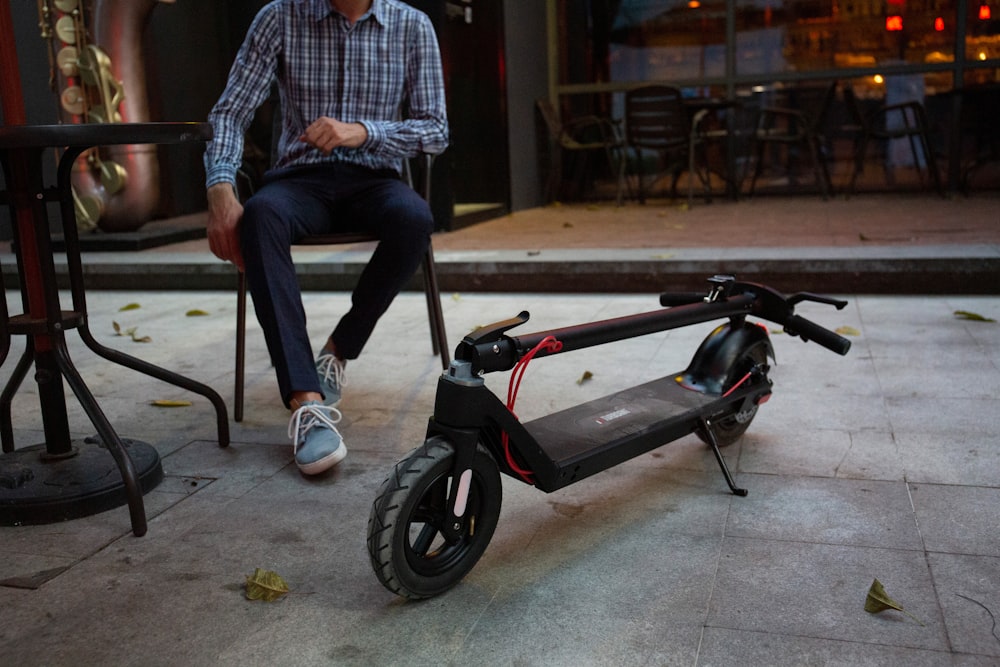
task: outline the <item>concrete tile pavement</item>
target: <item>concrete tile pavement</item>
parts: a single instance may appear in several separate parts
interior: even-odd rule
[[[393,463],[422,440],[441,366],[430,354],[423,296],[406,292],[392,305],[362,358],[351,364],[342,425],[350,455],[333,473],[309,480],[296,471],[259,330],[249,333],[247,419],[234,427],[231,447],[216,447],[214,414],[207,401],[94,357],[68,332],[73,358],[121,435],[151,442],[162,455],[166,480],[146,496],[150,532],[135,539],[124,508],[56,525],[0,528],[0,578],[37,577],[36,590],[0,586],[0,653],[12,664],[220,665],[311,664],[767,665],[836,664],[996,665],[1000,660],[1000,639],[993,620],[1000,612],[1000,452],[994,444],[1000,423],[1000,324],[959,319],[959,309],[1000,320],[1000,298],[974,295],[888,296],[849,294],[845,311],[804,303],[798,311],[830,328],[852,326],[858,333],[846,358],[775,332],[775,391],[744,437],[724,452],[747,497],[730,496],[710,450],[691,436],[550,495],[505,478],[499,528],[481,561],[455,590],[423,603],[407,603],[382,589],[371,571],[364,541],[371,502]],[[88,294],[91,327],[101,342],[195,377],[230,398],[234,299],[230,292],[92,291]],[[683,368],[712,325],[701,325],[534,361],[526,373],[516,410],[525,421]],[[452,345],[475,326],[530,310],[529,332],[656,308],[655,294],[456,293],[443,300]],[[305,299],[317,347],[350,299],[344,292],[306,292]],[[243,599],[243,579],[257,567],[275,570],[289,582],[292,592],[276,604]],[[41,441],[36,393],[29,380],[13,403],[18,446]],[[898,612],[865,613],[865,594],[874,578],[923,625]],[[113,335],[113,320],[153,337],[146,345]],[[73,433],[88,436],[93,429],[70,400]],[[167,409],[148,405],[156,398],[191,398],[191,407]],[[508,374],[492,374],[488,386],[504,396]],[[207,317],[185,317],[191,308],[206,310]]]

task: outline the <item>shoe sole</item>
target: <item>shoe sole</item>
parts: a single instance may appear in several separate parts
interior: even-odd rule
[[[304,464],[296,462],[301,472],[307,475],[315,475],[323,472],[335,466],[347,456],[347,447],[342,443],[334,452],[314,462]]]

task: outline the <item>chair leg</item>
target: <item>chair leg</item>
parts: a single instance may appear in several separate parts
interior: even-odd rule
[[[237,423],[243,420],[244,409],[245,363],[247,287],[245,274],[238,270],[236,331],[236,343],[234,393],[234,419]]]
[[[617,206],[620,207],[624,204],[624,193],[626,185],[626,167],[627,157],[623,150],[620,156],[617,172],[618,179],[617,186]],[[631,198],[631,189],[629,186],[629,198]]]
[[[825,170],[825,166],[821,160],[821,149],[817,137],[808,137],[806,141],[810,152],[816,179],[820,189],[822,198],[825,202],[829,197],[829,190]]]
[[[636,171],[637,177],[638,199],[640,204],[645,204],[645,190],[643,181],[644,171],[644,159],[639,148],[634,149],[636,157]]]
[[[760,174],[762,168],[764,151],[766,143],[758,140],[756,150],[756,156],[753,173],[751,179],[748,195],[750,197],[754,196],[756,182]]]
[[[850,181],[847,188],[847,193],[852,196],[855,192],[856,179],[863,169],[864,161],[866,154],[869,138],[866,132],[860,140],[855,151],[854,162],[854,167]]]
[[[441,356],[442,368],[446,370],[450,365],[450,352],[449,352],[439,288],[437,279],[432,244],[428,246],[423,262],[424,288],[427,302],[433,353]]]
[[[931,180],[940,196],[945,197],[945,193],[938,169],[935,156],[932,150],[927,132],[922,129],[919,135],[926,162],[926,167],[929,173]]]
[[[693,130],[689,139],[688,156],[688,189],[687,198],[689,207],[693,205],[694,175],[696,159],[695,154],[696,137]]]

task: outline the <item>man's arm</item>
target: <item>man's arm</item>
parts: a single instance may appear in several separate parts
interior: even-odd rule
[[[208,143],[204,156],[207,188],[223,181],[235,185],[235,174],[242,161],[244,135],[252,120],[256,110],[268,95],[276,70],[277,55],[281,47],[278,17],[275,12],[264,10],[256,16],[230,70],[226,87],[207,118],[213,129],[213,139]]]
[[[362,121],[368,136],[360,148],[374,153],[402,157],[412,157],[420,153],[440,154],[448,146],[448,129],[445,90],[439,48],[432,24],[425,15],[421,15],[414,39],[407,47],[404,119],[393,121]]]
[[[233,262],[242,272],[243,262],[239,234],[239,226],[244,209],[235,195],[235,174],[242,161],[244,134],[252,119],[253,115],[268,93],[275,69],[276,54],[280,44],[276,27],[277,23],[273,15],[261,12],[255,19],[231,69],[225,90],[208,116],[215,135],[206,148],[204,158],[208,205],[208,219],[206,231],[211,251],[222,260]]]

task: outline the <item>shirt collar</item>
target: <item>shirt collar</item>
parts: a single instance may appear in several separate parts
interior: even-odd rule
[[[309,4],[309,13],[317,20],[321,20],[331,15],[336,13],[329,1],[330,0],[306,0]],[[373,17],[379,24],[386,25],[385,3],[384,0],[374,0],[368,13],[363,16],[359,21],[366,20],[367,17]]]

